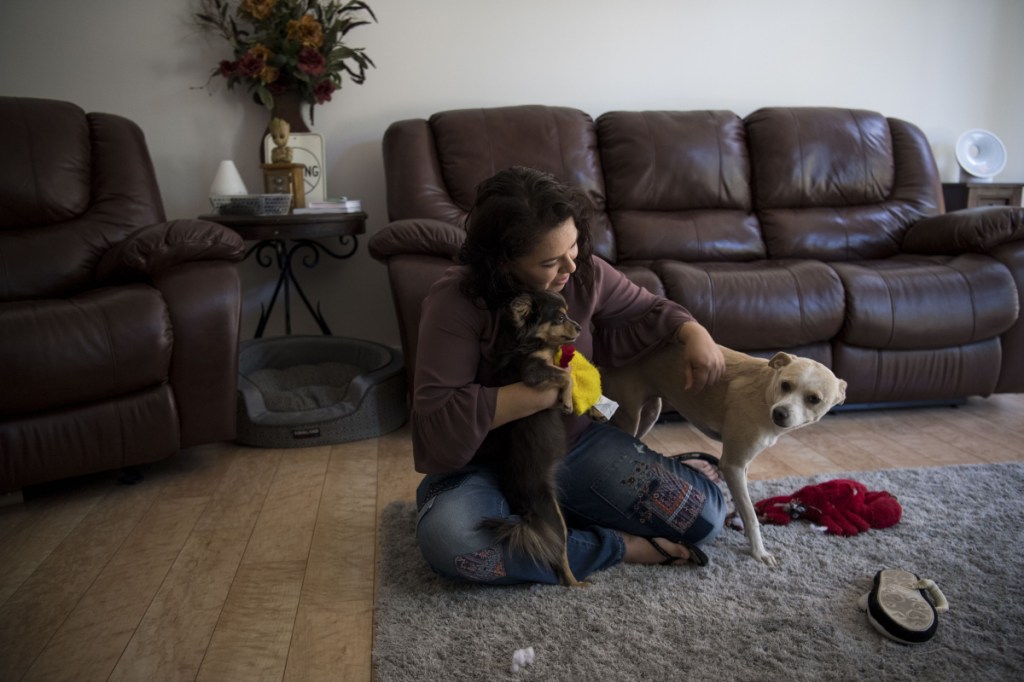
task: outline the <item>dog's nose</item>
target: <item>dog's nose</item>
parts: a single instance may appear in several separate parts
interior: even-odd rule
[[[772,412],[772,420],[777,426],[784,427],[788,425],[790,415],[789,410],[784,407],[775,407]]]

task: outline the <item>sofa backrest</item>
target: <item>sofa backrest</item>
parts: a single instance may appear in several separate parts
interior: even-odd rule
[[[929,144],[919,127],[869,111],[825,107],[763,108],[742,119],[729,111],[618,111],[602,114],[595,123],[585,112],[569,108],[531,105],[445,111],[424,119],[403,120],[388,127],[383,144],[390,220],[432,218],[462,228],[478,183],[509,165],[525,165],[547,171],[582,190],[595,206],[593,229],[596,254],[618,265],[666,259],[696,262],[741,262],[764,258],[811,258],[836,262],[895,255],[908,225],[942,211],[941,184]]]
[[[835,108],[766,108],[755,111],[744,119],[751,164],[751,183],[754,209],[760,223],[770,258],[814,258],[833,262],[894,256],[908,226],[926,216],[938,214],[942,210],[940,181],[932,152],[923,133],[914,125],[867,111]]]
[[[605,192],[594,121],[584,112],[572,108],[526,105],[520,106],[455,110],[437,113],[427,120],[411,119],[392,124],[385,133],[383,144],[389,218],[393,220],[408,218],[433,218],[461,227],[474,200],[477,185],[501,170],[514,165],[529,166],[552,174],[582,191],[594,206],[592,225],[596,253],[610,260],[614,258],[614,245],[609,221],[605,212]]]
[[[87,113],[72,103],[39,99],[0,97],[0,116],[7,137],[0,169],[0,301],[60,297],[93,287],[99,258],[111,245],[136,228],[164,220],[164,211],[151,161],[142,132],[135,123],[113,114]]]
[[[752,207],[749,181],[750,165],[743,122],[736,114],[726,111],[616,111],[601,115],[597,121],[602,164],[605,174],[608,211],[614,230],[618,261],[669,259],[689,261],[744,261],[765,257],[765,248]]]

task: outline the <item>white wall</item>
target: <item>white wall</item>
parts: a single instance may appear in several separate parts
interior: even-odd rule
[[[957,178],[953,147],[958,134],[974,126],[995,131],[1008,147],[1009,164],[998,180],[1024,181],[1024,40],[1024,2],[1017,0],[862,0],[856,3],[821,0],[518,0],[369,0],[380,22],[351,32],[352,45],[364,46],[376,65],[363,86],[347,84],[331,103],[317,108],[314,130],[326,136],[328,194],[363,198],[372,234],[386,223],[380,141],[389,122],[452,108],[537,103],[577,107],[595,116],[612,109],[730,109],[741,116],[768,105],[819,105],[867,108],[917,123],[930,138],[944,181]],[[138,122],[147,135],[169,217],[190,217],[208,211],[206,193],[220,159],[234,158],[251,189],[261,187],[257,148],[268,114],[239,92],[201,89],[211,68],[229,53],[221,42],[197,30],[191,20],[192,0],[3,0],[0,4],[0,84],[1,94],[68,99],[88,110],[120,113]],[[384,266],[367,256],[364,237],[357,256],[343,264],[325,263],[305,277],[337,333],[397,344],[397,331]],[[245,296],[243,333],[252,334],[260,302],[272,285],[270,274],[248,261],[242,267]],[[316,331],[300,311],[292,315],[299,332]]]

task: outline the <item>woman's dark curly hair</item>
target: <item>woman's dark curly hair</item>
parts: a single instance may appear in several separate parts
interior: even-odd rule
[[[554,176],[531,168],[517,166],[501,171],[478,185],[476,200],[467,218],[466,229],[467,235],[458,255],[458,261],[468,267],[468,273],[461,285],[462,292],[471,298],[481,298],[489,309],[496,311],[524,289],[512,276],[508,267],[513,261],[530,253],[545,234],[572,217],[578,230],[576,271],[573,275],[579,285],[589,288],[593,281],[592,253],[593,249],[589,223],[589,202],[579,191],[557,180]]]

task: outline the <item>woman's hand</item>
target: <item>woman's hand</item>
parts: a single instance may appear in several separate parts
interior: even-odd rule
[[[685,376],[685,390],[693,389],[698,391],[717,382],[724,375],[725,361],[722,352],[705,328],[695,321],[689,321],[679,326],[676,336],[678,341],[683,344],[683,356]]]
[[[544,388],[538,388],[527,386],[523,381],[498,388],[496,408],[492,428],[495,428],[511,421],[529,416],[545,409],[561,408],[562,403],[562,389],[558,387]],[[569,375],[569,368],[556,368],[561,372]]]

